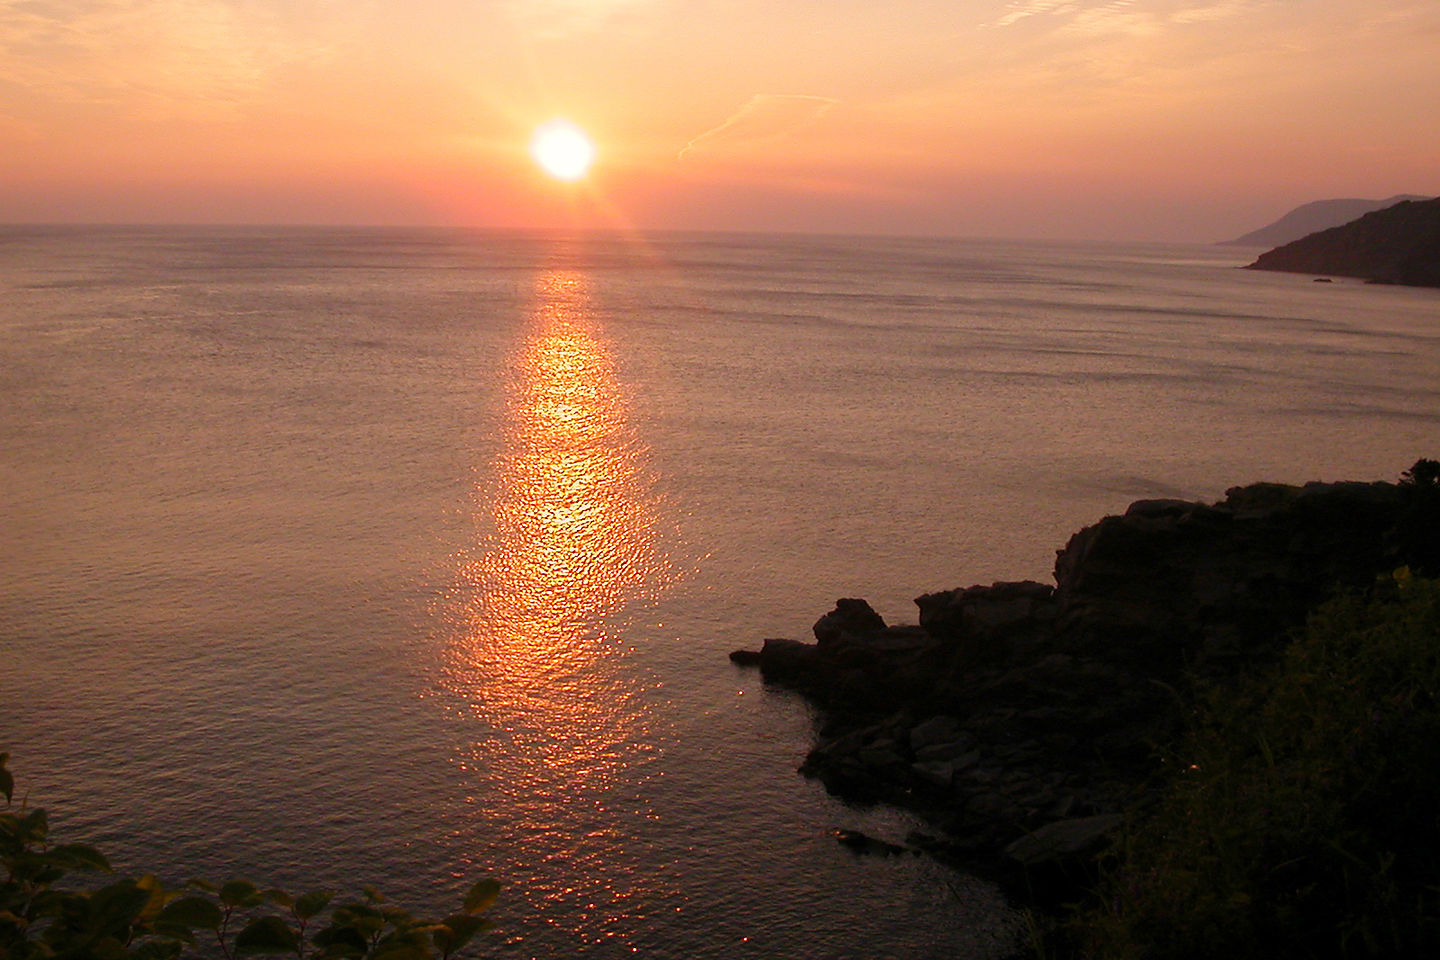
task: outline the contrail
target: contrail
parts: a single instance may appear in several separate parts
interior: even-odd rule
[[[809,95],[773,94],[756,94],[721,124],[691,139],[677,155],[677,159],[682,159],[699,145],[723,141],[747,140],[775,136],[821,117],[840,101],[833,98]]]

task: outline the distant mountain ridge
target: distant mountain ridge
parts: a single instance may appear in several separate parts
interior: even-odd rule
[[[1351,222],[1369,213],[1390,207],[1400,202],[1426,200],[1431,198],[1417,195],[1397,195],[1384,200],[1350,199],[1336,199],[1315,201],[1296,208],[1269,225],[1221,244],[1275,247],[1290,243],[1307,235]]]
[[[1403,202],[1369,213],[1354,221],[1312,234],[1263,254],[1247,268],[1361,278],[1373,282],[1435,287],[1440,287],[1440,199]]]

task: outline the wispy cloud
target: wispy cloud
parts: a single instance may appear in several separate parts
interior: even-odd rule
[[[1009,11],[994,22],[994,26],[1003,27],[1010,26],[1024,19],[1047,14],[1066,14],[1076,10],[1082,6],[1072,0],[1013,0],[1008,5]]]
[[[1219,0],[1213,3],[1188,5],[1186,9],[1179,10],[1171,15],[1172,21],[1178,23],[1201,23],[1225,20],[1248,13],[1256,7],[1256,0]]]
[[[1168,26],[1220,21],[1243,15],[1271,0],[1128,0],[1011,0],[1005,13],[993,22],[994,27],[1007,27],[1036,18],[1045,18],[1062,31],[1092,35],[1112,33],[1133,35],[1151,33]]]
[[[725,121],[691,139],[679,153],[676,159],[682,159],[696,150],[741,141],[748,141],[776,137],[818,120],[833,108],[839,101],[833,98],[813,95],[757,94],[741,106]]]
[[[0,80],[50,101],[101,104],[121,103],[161,115],[201,110],[208,112],[236,103],[258,89],[277,65],[318,54],[317,46],[284,30],[270,10],[221,0],[32,0],[0,3]]]

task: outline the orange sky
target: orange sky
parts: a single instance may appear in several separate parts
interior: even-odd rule
[[[895,2],[727,0],[0,0],[0,221],[458,224],[507,228],[591,223],[618,226],[1212,241],[1245,232],[1310,199],[1440,192],[1440,3],[1435,0],[1111,0],[899,0]],[[533,128],[558,115],[589,129],[601,153],[590,179],[574,187],[546,179],[525,153]]]

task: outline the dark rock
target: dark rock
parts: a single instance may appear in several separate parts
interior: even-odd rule
[[[1208,671],[1241,654],[1273,648],[1310,608],[1338,587],[1364,587],[1394,559],[1386,542],[1403,500],[1393,484],[1334,483],[1297,487],[1262,483],[1228,491],[1226,500],[1213,507],[1176,501],[1140,501],[1119,517],[1108,517],[1074,535],[1056,559],[1056,595],[1061,611],[1056,633],[1063,648],[1145,668],[1167,682],[1192,665]]]
[[[847,638],[856,639],[869,637],[885,629],[886,625],[882,617],[872,609],[864,599],[843,598],[837,600],[835,609],[820,618],[812,628],[817,641],[823,646]]]
[[[930,745],[914,752],[916,763],[929,763],[942,762],[949,763],[956,769],[963,769],[976,763],[981,756],[980,751],[974,748],[974,744],[967,736],[948,743]]]
[[[947,792],[951,789],[954,783],[956,768],[953,762],[940,760],[917,762],[911,765],[911,771],[917,779]]]
[[[763,641],[759,664],[762,672],[767,678],[804,685],[813,682],[821,682],[834,672],[821,655],[816,645],[780,638],[771,638]]]
[[[836,829],[831,833],[842,845],[855,852],[862,855],[885,856],[897,855],[907,851],[906,847],[875,838],[856,830],[842,829]]]
[[[1021,866],[1034,866],[1046,862],[1089,854],[1104,844],[1106,840],[1124,821],[1123,815],[1109,814],[1076,819],[1062,820],[1050,823],[1014,841],[1005,848],[1004,855]]]
[[[1059,610],[1052,587],[1031,581],[997,583],[923,595],[916,599],[920,624],[929,634],[953,649],[958,660],[970,667],[1004,663],[1033,646],[1038,639],[1049,634]]]
[[[736,650],[729,653],[729,659],[738,665],[747,666],[756,666],[760,665],[762,658],[762,651]]]
[[[1125,512],[1125,517],[1152,518],[1175,518],[1186,515],[1195,509],[1198,505],[1191,502],[1173,499],[1152,499],[1133,502]]]
[[[962,728],[959,720],[953,716],[937,715],[917,724],[909,730],[908,739],[911,750],[918,755],[929,748],[943,745],[950,746],[963,738]]]

